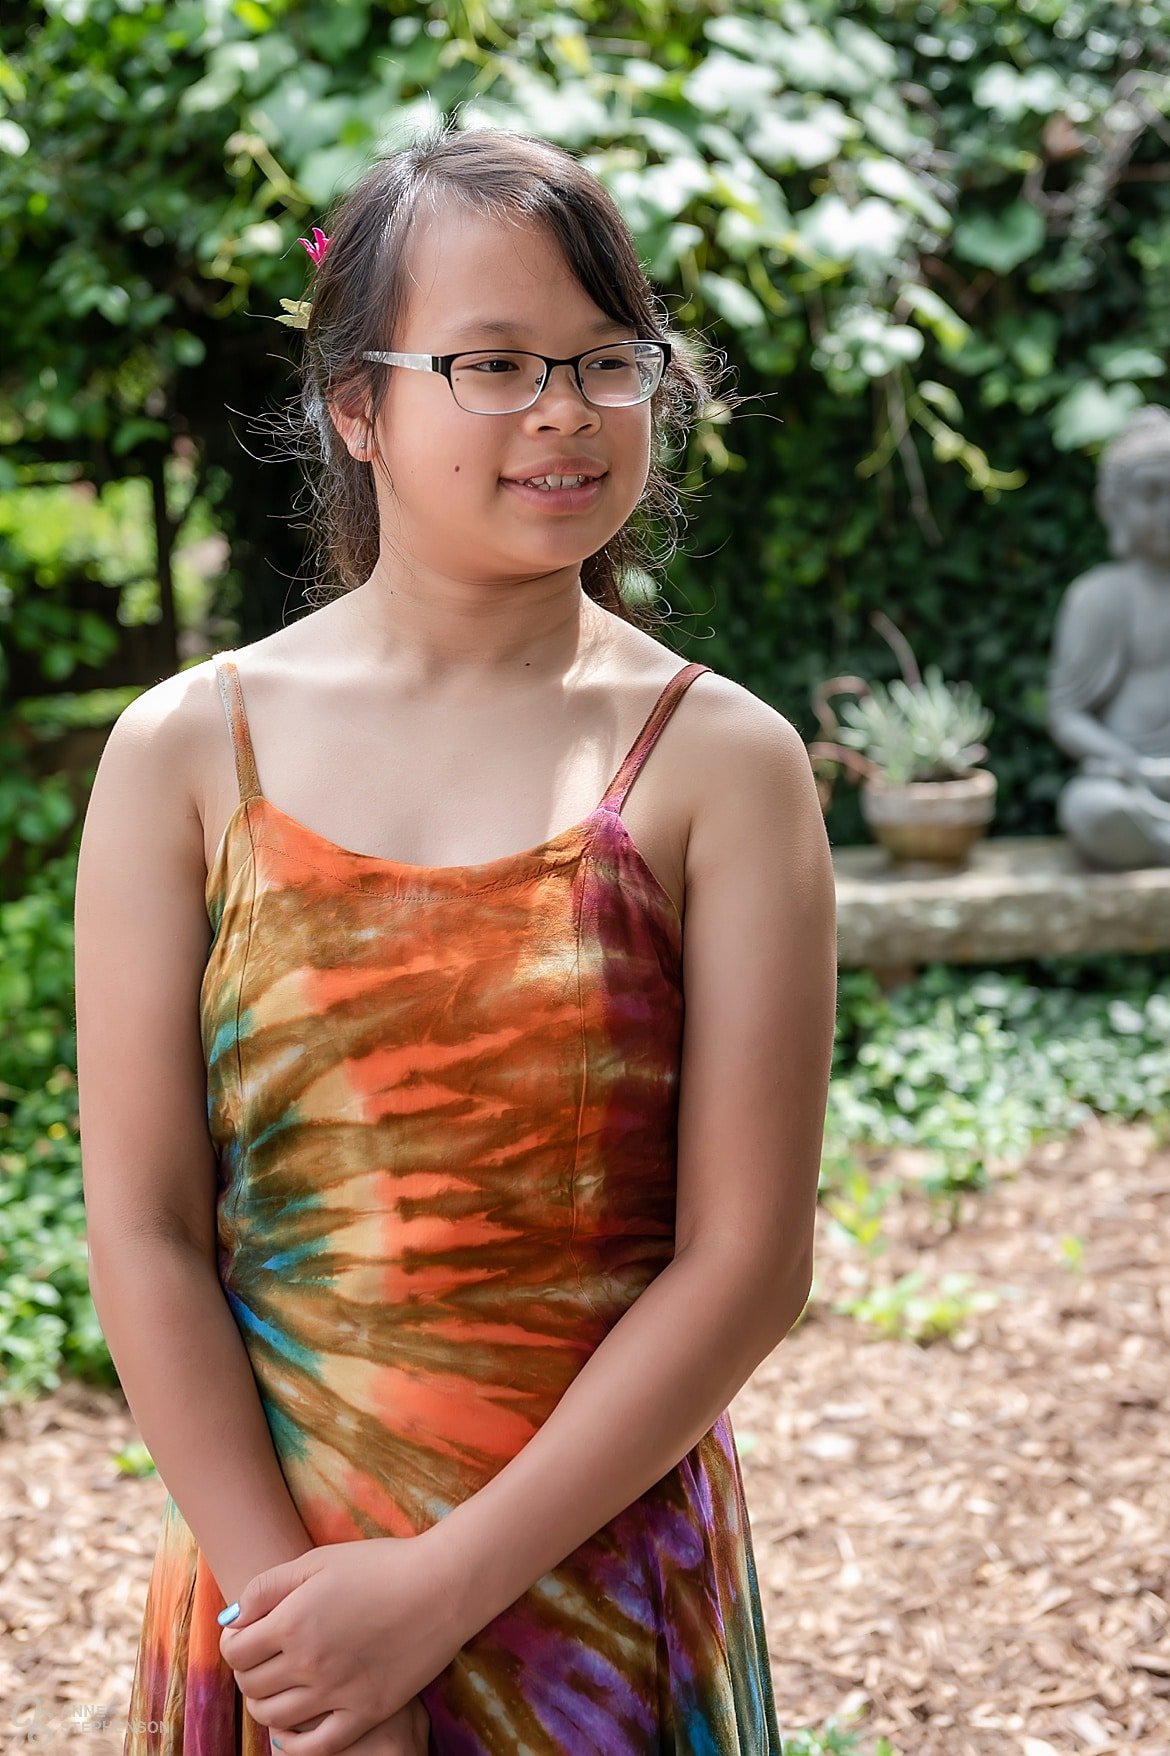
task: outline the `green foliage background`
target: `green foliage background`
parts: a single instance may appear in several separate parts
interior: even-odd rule
[[[995,0],[924,7],[898,0],[749,0],[738,6],[659,0],[423,6],[356,0],[50,0],[0,30],[0,262],[11,351],[0,381],[0,487],[60,464],[102,482],[149,471],[180,433],[198,448],[199,483],[233,542],[231,588],[246,637],[279,622],[303,549],[273,514],[289,514],[297,480],[247,457],[238,420],[286,393],[295,331],[259,326],[303,290],[308,262],[295,240],[373,153],[440,113],[538,132],[575,150],[614,190],[679,324],[701,327],[728,350],[750,403],[729,426],[708,425],[693,447],[691,529],[666,587],[682,645],[739,678],[813,734],[809,687],[837,669],[889,677],[893,658],[866,621],[881,606],[905,629],[922,660],[973,681],[997,714],[989,758],[1000,779],[999,830],[1052,830],[1052,801],[1068,765],[1043,732],[1044,657],[1060,591],[1106,550],[1091,504],[1094,453],[1135,404],[1160,394],[1170,333],[1168,1]],[[10,552],[9,638],[17,642],[40,589]],[[830,821],[837,840],[859,834],[847,795]]]

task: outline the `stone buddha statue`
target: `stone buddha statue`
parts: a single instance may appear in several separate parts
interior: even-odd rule
[[[1170,410],[1150,404],[1136,411],[1120,434],[1103,450],[1095,503],[1109,534],[1114,560],[1087,570],[1068,587],[1058,612],[1048,677],[1048,728],[1053,739],[1081,765],[1060,796],[1056,812],[1060,827],[1086,862],[1095,867],[1122,869],[1170,864]]]

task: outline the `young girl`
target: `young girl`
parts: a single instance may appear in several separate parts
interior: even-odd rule
[[[835,940],[831,861],[809,761],[790,722],[732,680],[678,658],[633,617],[617,587],[649,514],[672,506],[660,458],[709,391],[698,349],[669,334],[626,226],[602,186],[561,149],[506,132],[444,130],[375,164],[317,234],[302,410],[321,450],[326,549],[342,590],[274,634],[154,685],[120,716],[106,745],[86,817],[77,888],[77,1015],[92,1292],[132,1411],[168,1490],[141,1635],[125,1754],[336,1756],[764,1755],[781,1751],[751,1535],[727,1404],[800,1315],[811,1284],[814,1211],[833,1029]]]

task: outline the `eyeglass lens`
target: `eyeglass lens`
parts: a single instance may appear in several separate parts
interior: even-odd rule
[[[516,413],[534,403],[543,387],[546,369],[540,358],[521,351],[485,350],[461,354],[451,365],[451,386],[458,403],[472,413]],[[651,344],[633,342],[613,344],[594,350],[580,360],[580,377],[587,399],[598,406],[624,406],[643,401],[652,395],[662,377],[663,359],[660,350]]]

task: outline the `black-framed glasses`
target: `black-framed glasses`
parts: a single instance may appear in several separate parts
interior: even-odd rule
[[[363,360],[439,373],[446,378],[457,404],[468,412],[480,414],[509,414],[523,411],[536,402],[556,366],[571,366],[582,397],[597,407],[625,407],[647,401],[658,389],[671,355],[671,344],[659,341],[631,340],[601,345],[562,360],[524,350],[485,349],[440,355],[408,352],[368,351],[360,355]]]

